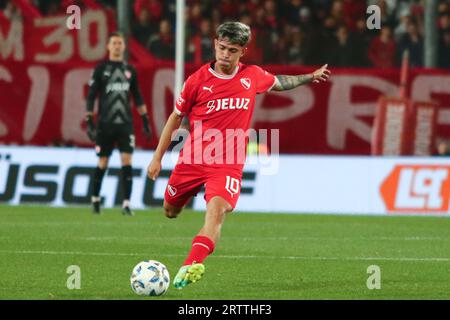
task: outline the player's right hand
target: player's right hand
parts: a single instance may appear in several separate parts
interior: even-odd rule
[[[161,165],[161,161],[160,161],[153,159],[147,169],[147,173],[148,177],[154,181],[155,181],[157,177],[158,177],[162,167]]]
[[[95,143],[96,141],[96,134],[95,129],[88,129],[87,132],[87,134],[90,140]]]
[[[313,74],[313,83],[325,82],[329,79],[331,72],[328,68],[328,64],[325,64],[320,68],[314,71]]]
[[[95,143],[96,141],[96,130],[95,125],[93,121],[92,115],[87,115],[86,118],[87,130],[87,134],[90,140]]]
[[[147,141],[150,141],[152,138],[152,132],[149,126],[144,126],[143,128],[143,132]]]

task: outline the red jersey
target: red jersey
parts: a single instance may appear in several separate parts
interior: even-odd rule
[[[255,103],[256,94],[263,93],[271,90],[275,83],[276,77],[256,65],[245,65],[240,62],[231,75],[218,74],[213,68],[214,62],[201,67],[185,81],[182,91],[175,105],[175,112],[180,115],[188,116],[190,124],[190,136],[184,145],[180,155],[179,162],[199,164],[207,166],[236,168],[242,170],[245,161],[246,147],[248,140],[248,130],[250,125]]]

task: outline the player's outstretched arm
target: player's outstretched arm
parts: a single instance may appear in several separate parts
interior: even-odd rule
[[[168,119],[164,128],[161,134],[158,145],[153,156],[153,158],[147,169],[147,174],[150,179],[155,180],[158,176],[161,170],[161,161],[171,142],[171,137],[174,130],[178,129],[180,125],[182,120],[182,116],[177,114],[176,112],[172,112]]]
[[[324,82],[328,81],[331,71],[327,68],[329,64],[325,64],[325,65],[310,74],[296,75],[277,75],[275,84],[273,88],[274,91],[280,91],[289,90],[297,87],[301,85],[307,84],[311,82],[315,83]]]

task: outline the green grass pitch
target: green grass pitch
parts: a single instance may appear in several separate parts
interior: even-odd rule
[[[370,217],[366,216],[308,215],[234,213],[227,217],[216,251],[205,261],[206,273],[202,280],[179,291],[172,286],[163,297],[139,297],[132,292],[129,281],[131,270],[138,262],[148,259],[158,260],[167,265],[172,280],[188,252],[192,239],[203,223],[203,213],[186,211],[177,219],[166,219],[160,209],[137,211],[135,217],[122,216],[119,209],[103,210],[102,216],[93,216],[88,207],[62,208],[23,206],[16,207],[0,206],[0,299],[255,299],[450,299],[450,219],[437,217],[385,216]],[[70,290],[65,286],[68,278],[67,267],[75,264],[81,268],[81,289]],[[366,283],[370,275],[367,270],[370,265],[378,265],[381,271],[381,289],[368,290]]]

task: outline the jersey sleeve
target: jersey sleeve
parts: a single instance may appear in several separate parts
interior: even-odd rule
[[[178,115],[183,116],[189,114],[191,110],[195,97],[195,89],[193,81],[191,77],[188,77],[188,78],[183,85],[182,91],[181,92],[175,103],[174,110]]]
[[[130,88],[135,102],[136,107],[138,107],[144,104],[143,98],[141,92],[139,88],[139,84],[136,71],[133,67],[132,70],[132,76]]]
[[[101,76],[103,68],[103,64],[98,64],[95,68],[89,81],[89,87],[87,97],[87,104],[86,108],[88,112],[92,112],[94,108],[94,105],[97,94],[101,85]]]
[[[271,90],[275,84],[276,79],[274,75],[264,70],[258,66],[254,66],[254,70],[256,81],[256,90],[257,94],[267,92]]]

